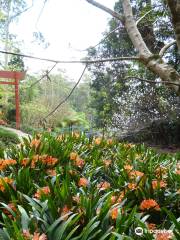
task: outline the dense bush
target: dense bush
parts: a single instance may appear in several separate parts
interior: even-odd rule
[[[170,145],[174,144],[176,145],[180,145],[180,122],[179,120],[173,121],[163,120],[165,121],[159,120],[157,121],[153,121],[150,125],[143,128],[142,129],[127,133],[127,135],[119,138],[122,140],[133,142],[144,142],[163,145]]]
[[[180,197],[180,154],[172,155],[165,154],[159,155],[151,149],[147,149],[142,145],[136,145],[120,143],[110,139],[89,139],[75,133],[71,135],[54,137],[49,134],[37,135],[31,140],[24,139],[24,143],[12,148],[7,152],[8,159],[1,160],[0,197],[1,212],[0,217],[0,233],[1,239],[7,240],[11,239],[16,240],[26,239],[53,240],[74,240],[78,239],[82,240],[125,239],[139,239],[140,237],[135,234],[135,229],[140,226],[144,231],[141,239],[173,239],[180,239],[179,215],[180,209],[179,203]],[[157,229],[161,231],[165,229],[171,231],[157,233]],[[149,233],[148,229],[155,230]]]

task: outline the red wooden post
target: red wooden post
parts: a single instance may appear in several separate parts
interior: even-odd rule
[[[0,81],[0,84],[5,84],[14,85],[15,87],[15,98],[16,114],[16,129],[19,129],[20,127],[20,106],[19,89],[19,80],[23,79],[25,75],[25,73],[24,72],[4,71],[0,71],[0,78],[14,79],[15,80],[14,82],[10,82]]]
[[[20,127],[20,108],[19,99],[20,101],[19,96],[19,87],[18,85],[19,83],[17,78],[15,78],[15,98],[16,112],[16,129],[19,129]]]

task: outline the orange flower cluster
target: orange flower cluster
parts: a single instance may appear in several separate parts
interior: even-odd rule
[[[113,219],[117,219],[118,215],[118,209],[120,208],[115,207],[117,208],[113,208],[110,213],[111,218]]]
[[[158,181],[159,180],[153,180],[152,183],[152,187],[153,189],[164,188],[168,185],[167,184],[166,182],[162,180]]]
[[[33,139],[32,138],[30,145],[30,147],[34,147],[36,149],[39,147],[41,142],[40,139],[35,139],[37,138]]]
[[[137,184],[135,183],[130,183],[129,182],[128,187],[130,190],[134,190],[137,189]]]
[[[102,182],[100,182],[97,186],[98,189],[101,190],[105,190],[110,188],[110,183],[106,181]]]
[[[156,224],[152,223],[148,223],[147,226],[149,230],[155,230],[156,228]]]
[[[30,234],[29,230],[23,230],[23,236],[25,240],[48,240],[47,235],[43,234],[45,233],[41,234],[37,232],[36,231],[33,235],[31,234]]]
[[[158,211],[160,210],[160,208],[158,204],[155,200],[151,199],[146,199],[142,201],[140,205],[140,208],[143,212],[145,210],[154,209]]]
[[[0,170],[4,170],[7,166],[12,165],[13,165],[17,164],[16,160],[10,159],[0,159]]]
[[[141,177],[144,176],[144,173],[139,171],[134,170],[134,171],[129,172],[130,179],[131,178]]]
[[[117,219],[119,210],[121,208],[116,207],[114,208],[110,211],[110,215],[112,219]],[[123,214],[124,213],[124,209],[121,209],[121,213]]]
[[[32,167],[30,168],[35,168],[37,162],[41,162],[46,165],[50,166],[54,166],[58,161],[58,159],[51,156],[45,155],[39,156],[41,155],[36,155],[34,156],[33,156],[30,166]],[[29,158],[25,158],[21,161],[21,165],[26,166],[27,166],[30,161],[30,159]]]
[[[82,186],[85,187],[88,185],[89,181],[85,178],[80,178],[78,184],[79,188],[80,187]]]
[[[168,231],[166,232],[162,232],[156,233],[155,238],[155,240],[171,240],[173,237],[173,233]]]
[[[51,156],[45,155],[43,155],[39,157],[39,160],[43,162],[41,163],[47,164],[45,165],[51,166],[55,165],[58,161],[58,159]]]
[[[61,216],[63,216],[69,212],[70,212],[70,210],[66,204],[62,209],[61,212]],[[67,217],[68,219],[68,216]]]
[[[123,201],[125,194],[126,193],[122,191],[122,193],[121,191],[119,196],[113,196],[115,195],[111,196],[111,204],[120,203]]]
[[[128,172],[130,172],[133,168],[133,166],[131,165],[124,165],[124,169]]]
[[[17,212],[17,211],[16,207],[14,203],[9,203],[8,206],[12,211]],[[3,213],[9,217],[9,218],[13,219],[13,218],[12,214],[7,210],[9,209],[3,209]]]
[[[43,196],[41,195],[46,195],[50,194],[50,188],[48,186],[44,186],[46,187],[43,187],[37,190],[37,191],[34,196],[35,198],[39,199]]]
[[[70,155],[70,160],[72,160],[74,162],[75,166],[80,167],[78,168],[82,168],[85,164],[85,161],[79,157],[77,153],[75,152],[71,152]]]
[[[2,178],[0,178],[0,192],[1,190],[3,193],[4,189],[5,191],[4,182],[8,184],[11,184],[15,181],[13,179],[6,177]]]

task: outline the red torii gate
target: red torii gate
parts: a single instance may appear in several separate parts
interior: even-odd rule
[[[10,71],[0,71],[0,78],[13,79],[15,80],[12,82],[4,81],[0,81],[0,84],[14,85],[15,87],[15,98],[16,114],[16,129],[19,129],[20,127],[20,106],[19,89],[19,81],[25,77],[25,73],[24,72]]]

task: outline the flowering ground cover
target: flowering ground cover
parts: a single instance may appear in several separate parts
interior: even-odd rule
[[[132,239],[180,239],[180,154],[159,154],[143,145],[136,145],[119,143],[111,139],[89,139],[76,133],[71,135],[54,137],[50,133],[36,136],[32,139],[24,139],[24,142],[7,150],[0,162],[0,234],[0,239],[27,240],[77,240]]]

